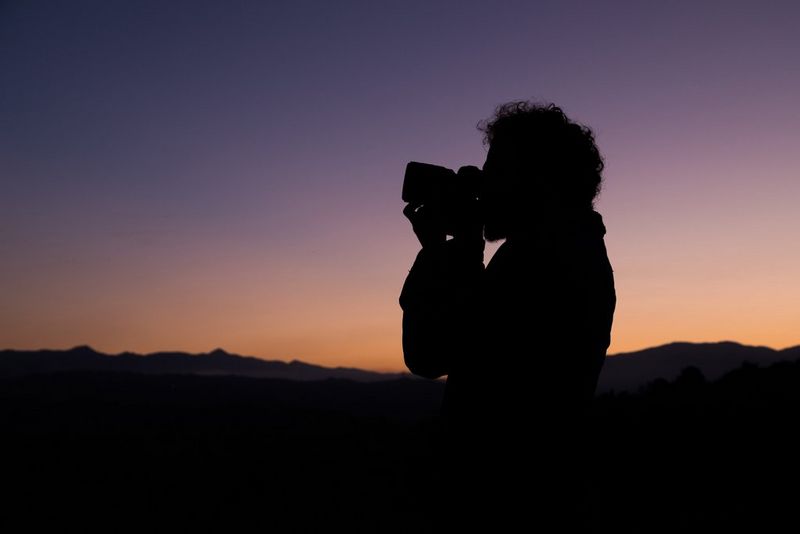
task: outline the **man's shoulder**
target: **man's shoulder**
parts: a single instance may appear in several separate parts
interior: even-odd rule
[[[577,232],[560,233],[536,238],[520,238],[505,241],[497,250],[486,268],[487,273],[503,276],[509,276],[515,273],[525,276],[540,274],[559,277],[595,269],[605,264],[608,260],[603,233],[595,231],[581,231]]]

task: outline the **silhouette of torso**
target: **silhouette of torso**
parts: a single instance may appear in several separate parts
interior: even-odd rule
[[[592,398],[609,343],[615,300],[613,276],[603,240],[605,230],[599,213],[588,210],[550,227],[506,240],[484,270],[472,249],[450,240],[437,250],[421,252],[407,279],[400,299],[404,312],[404,351],[409,369],[425,376],[448,375],[443,410],[448,430],[447,461],[458,499],[489,510],[525,506],[516,499],[532,498],[509,490],[508,476],[535,481],[539,491],[547,486],[547,495],[561,502],[570,489],[554,490],[556,484],[570,485],[570,472],[581,467],[568,460],[589,446],[580,436],[580,417]]]
[[[492,419],[510,417],[524,421],[526,414],[557,409],[555,400],[572,405],[591,400],[610,340],[610,332],[615,302],[613,276],[602,238],[605,231],[599,216],[592,211],[592,216],[547,233],[509,240],[502,245],[476,282],[480,285],[477,309],[472,311],[480,321],[472,332],[453,332],[449,335],[471,337],[473,345],[470,354],[454,355],[451,362],[445,404],[446,415],[451,418],[472,417],[478,412]]]

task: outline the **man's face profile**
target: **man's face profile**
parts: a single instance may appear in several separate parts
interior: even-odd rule
[[[509,153],[500,144],[494,143],[490,146],[483,168],[485,179],[482,200],[484,220],[484,238],[491,242],[506,238],[512,225],[512,200],[515,194],[516,171]]]

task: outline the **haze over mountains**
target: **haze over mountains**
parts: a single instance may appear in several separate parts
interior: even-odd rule
[[[410,376],[402,373],[383,373],[351,368],[330,368],[297,361],[271,361],[228,353],[220,348],[200,355],[180,352],[161,352],[143,355],[126,352],[116,355],[100,353],[87,346],[80,346],[69,350],[46,350],[30,351],[8,350],[0,351],[0,377],[9,377],[71,371],[111,371],[147,374],[176,374],[238,376],[306,381],[341,379],[363,382],[380,382]],[[763,366],[782,361],[792,361],[800,358],[800,346],[779,350],[766,347],[742,345],[734,342],[704,343],[692,343],[678,342],[638,351],[608,357],[598,387],[598,392],[632,390],[660,378],[672,381],[685,368],[691,366],[698,368],[710,380],[714,380],[747,362]]]

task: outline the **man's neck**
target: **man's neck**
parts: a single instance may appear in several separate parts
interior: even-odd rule
[[[510,231],[507,239],[512,241],[521,240],[533,240],[551,239],[575,231],[593,210],[590,208],[585,209],[562,209],[549,211],[542,213],[534,220],[525,225],[519,225],[518,230]]]

